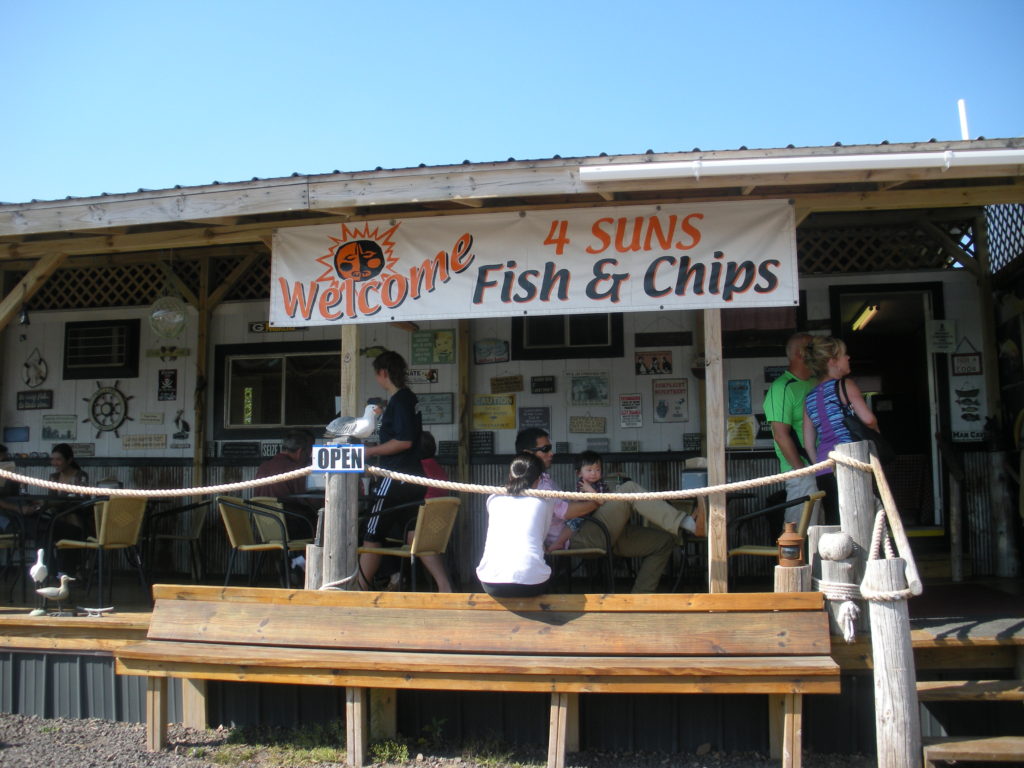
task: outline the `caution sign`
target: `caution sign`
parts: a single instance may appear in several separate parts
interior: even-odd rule
[[[365,459],[364,446],[360,444],[339,444],[335,445],[314,445],[312,449],[312,472],[325,473],[351,472],[362,473],[365,468]]]

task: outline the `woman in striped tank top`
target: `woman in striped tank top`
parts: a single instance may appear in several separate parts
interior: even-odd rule
[[[824,460],[837,444],[854,442],[844,423],[844,415],[854,412],[865,425],[877,430],[877,419],[867,404],[857,384],[851,379],[845,380],[845,393],[849,403],[840,393],[840,384],[850,373],[850,360],[845,343],[837,338],[816,336],[808,343],[805,353],[805,362],[820,383],[806,395],[803,425],[804,445],[814,462]],[[826,512],[826,524],[833,525],[839,524],[836,479],[830,468],[817,473],[818,488],[827,492],[823,502]]]

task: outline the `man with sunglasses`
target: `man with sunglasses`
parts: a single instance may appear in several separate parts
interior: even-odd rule
[[[614,555],[629,558],[636,557],[643,558],[632,590],[635,593],[655,592],[675,545],[675,536],[660,528],[631,525],[628,521],[633,508],[628,502],[569,501],[555,500],[551,529],[546,540],[546,546],[556,539],[566,520],[592,514],[608,527]],[[538,490],[562,490],[555,486],[549,471],[554,459],[554,448],[547,431],[533,427],[522,430],[517,434],[515,445],[517,453],[530,453],[539,458],[546,468],[537,486]],[[570,550],[605,546],[598,527],[585,525],[575,532],[568,543]],[[637,509],[642,515],[644,510]]]

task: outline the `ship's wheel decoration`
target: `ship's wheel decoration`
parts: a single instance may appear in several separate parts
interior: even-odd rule
[[[35,348],[23,364],[22,373],[22,379],[25,385],[31,388],[36,388],[42,385],[46,380],[48,373],[48,365],[41,355],[38,348]]]
[[[82,423],[91,422],[97,430],[97,439],[104,432],[114,431],[115,436],[120,437],[118,430],[126,420],[133,420],[128,414],[128,402],[133,396],[127,396],[118,389],[119,381],[115,381],[114,385],[104,387],[97,381],[97,391],[90,397],[82,399],[88,403],[89,412],[87,418]]]

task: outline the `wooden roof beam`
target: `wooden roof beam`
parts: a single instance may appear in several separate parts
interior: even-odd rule
[[[19,313],[22,307],[45,283],[48,278],[57,270],[67,257],[65,253],[52,253],[39,260],[0,303],[0,331],[4,330],[15,315]]]

